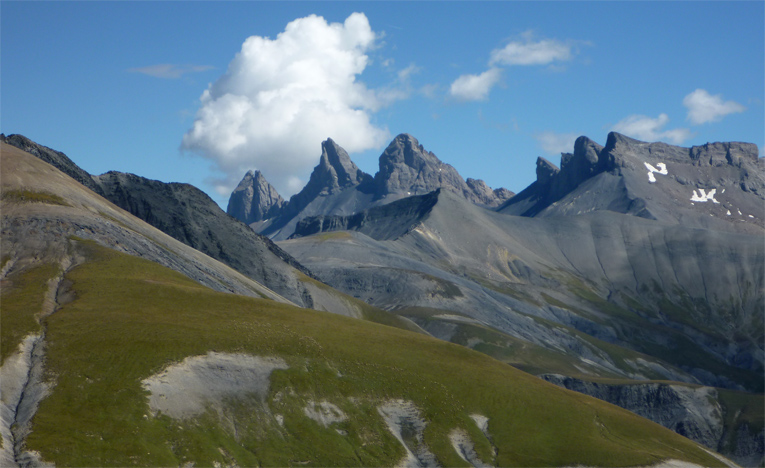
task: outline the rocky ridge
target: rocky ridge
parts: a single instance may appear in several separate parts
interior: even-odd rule
[[[642,142],[611,131],[604,147],[584,136],[577,139],[573,153],[562,153],[560,169],[542,157],[537,160],[537,180],[499,208],[500,212],[528,217],[569,215],[598,210],[607,210],[652,219],[704,228],[747,230],[750,225],[765,227],[765,211],[762,204],[765,199],[765,177],[756,144],[735,142],[713,143],[686,148],[659,142],[652,143]]]
[[[345,150],[330,139],[323,142],[320,162],[314,169],[306,186],[278,210],[271,205],[262,206],[261,198],[253,197],[250,202],[252,207],[249,212],[258,212],[268,208],[270,214],[258,220],[248,221],[255,218],[244,215],[247,211],[238,208],[243,202],[242,194],[257,190],[245,188],[253,185],[252,177],[247,175],[232,194],[229,205],[238,207],[235,211],[229,210],[230,214],[251,225],[255,230],[276,240],[283,240],[293,234],[299,221],[307,217],[332,215],[348,216],[361,211],[415,195],[423,195],[438,189],[450,191],[464,197],[473,203],[488,207],[497,207],[513,196],[512,192],[503,188],[493,190],[481,180],[471,179],[465,181],[453,167],[440,161],[434,154],[428,151],[411,135],[401,133],[390,144],[379,158],[379,170],[374,177],[361,171],[352,161]]]
[[[256,233],[244,224],[224,213],[212,199],[199,189],[188,184],[160,182],[135,175],[113,171],[97,176],[92,176],[80,168],[65,155],[35,143],[21,135],[12,135],[4,139],[7,143],[29,152],[60,170],[121,208],[180,241],[228,265],[247,276],[261,283],[299,305],[310,307],[315,306],[310,294],[299,279],[299,275],[312,276],[311,272],[266,237]]]
[[[386,147],[379,160],[379,170],[374,179],[376,188],[376,198],[398,199],[413,195],[422,195],[440,188],[459,194],[474,203],[490,206],[496,206],[503,202],[510,192],[505,189],[491,190],[483,181],[472,179],[469,185],[451,165],[444,163],[431,152],[426,150],[417,139],[408,134],[400,134]]]

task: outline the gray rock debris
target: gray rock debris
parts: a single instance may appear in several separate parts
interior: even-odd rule
[[[392,434],[396,437],[406,450],[406,456],[397,466],[408,468],[431,467],[439,466],[435,456],[425,444],[423,436],[426,422],[420,415],[418,408],[409,400],[395,399],[387,401],[378,407],[378,412],[383,418]]]
[[[239,353],[235,354],[213,352],[209,352],[205,355],[188,357],[181,362],[169,366],[162,371],[143,380],[142,385],[149,393],[149,407],[154,414],[161,413],[177,419],[185,419],[202,414],[208,406],[218,409],[227,398],[242,398],[252,394],[264,402],[268,393],[271,371],[278,369],[288,369],[286,362],[282,358],[253,356]]]
[[[710,387],[695,387],[657,383],[614,385],[590,382],[555,374],[546,374],[539,377],[559,386],[595,397],[626,409],[668,428],[675,432],[718,452],[744,466],[760,466],[764,455],[763,432],[754,433],[745,425],[739,426],[733,447],[729,447],[723,442],[727,439],[725,431],[731,430],[723,427],[723,411],[717,399],[717,389]]]

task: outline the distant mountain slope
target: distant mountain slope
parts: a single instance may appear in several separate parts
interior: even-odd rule
[[[25,268],[24,263],[37,256],[36,262],[64,263],[63,269],[71,268],[78,260],[69,251],[68,245],[72,238],[90,239],[120,251],[145,258],[175,270],[215,290],[269,298],[284,302],[289,302],[271,290],[224,264],[201,253],[127,213],[48,164],[10,145],[0,143],[2,155],[2,229],[4,257],[3,272]]]
[[[3,353],[0,360],[3,417],[0,426],[3,466],[34,466],[50,463],[60,466],[287,466],[298,463],[314,466],[536,466],[678,466],[729,466],[730,462],[645,419],[595,399],[556,387],[473,351],[423,335],[263,299],[216,292],[154,262],[118,251],[123,239],[143,234],[126,232],[107,248],[98,231],[114,213],[114,223],[128,232],[134,228],[152,233],[170,249],[192,250],[111,205],[36,158],[20,156],[9,164],[14,150],[3,145],[2,328]],[[51,224],[28,231],[21,250],[6,237],[25,221],[42,214],[92,238],[58,236],[55,253],[46,244],[54,233]],[[21,172],[35,179],[39,191],[18,193],[31,186],[9,184]]]
[[[540,158],[537,181],[496,212],[482,208],[447,190],[411,197],[351,215],[308,217],[297,224],[293,239],[279,244],[332,286],[368,302],[408,317],[434,336],[469,346],[535,373],[555,372],[583,378],[662,379],[763,392],[765,350],[765,246],[760,214],[730,217],[714,201],[694,202],[678,199],[692,173],[695,181],[717,181],[725,190],[717,201],[744,207],[761,202],[755,148],[745,144],[710,144],[693,150],[638,142],[611,133],[605,149],[585,137],[578,139],[574,154],[565,156],[562,171]],[[741,431],[740,445],[725,443],[725,452],[746,463],[763,458],[762,431],[753,425],[725,427],[725,431]],[[684,158],[691,154],[703,154],[690,165]],[[648,172],[645,162],[668,173]],[[669,155],[663,164],[658,155]],[[633,169],[637,160],[644,169]],[[514,209],[526,216],[513,216]]]
[[[761,288],[765,254],[761,236],[710,230],[700,230],[607,212],[595,212],[580,216],[532,219],[507,216],[482,209],[451,193],[443,192],[404,200],[349,217],[309,218],[305,223],[306,233],[348,228],[372,237],[365,248],[356,251],[351,238],[339,238],[335,243],[317,242],[309,237],[281,243],[283,247],[305,263],[324,280],[343,291],[387,309],[418,306],[456,310],[519,338],[550,345],[563,338],[551,336],[544,326],[524,333],[523,314],[543,317],[569,325],[600,338],[667,360],[710,385],[752,386],[761,391],[763,335],[762,328],[764,302]],[[390,267],[424,273],[454,285],[452,297],[434,297],[414,291],[404,294],[390,283],[417,284],[406,274],[387,276]],[[694,359],[670,352],[673,347],[687,344],[684,332],[693,336]],[[427,209],[413,217],[411,207],[416,198]],[[359,278],[371,278],[366,290],[358,287]],[[570,318],[550,310],[569,307]],[[372,281],[379,275],[388,281]]]
[[[264,179],[246,175],[231,197],[229,214],[243,220],[254,219],[249,224],[257,231],[277,240],[285,239],[293,234],[298,223],[303,219],[314,216],[338,215],[345,216],[411,196],[424,194],[439,189],[456,193],[476,204],[495,207],[512,197],[513,193],[503,188],[492,190],[481,180],[469,179],[465,181],[453,167],[440,161],[434,154],[428,151],[411,135],[403,134],[397,136],[380,156],[378,173],[373,177],[361,171],[351,160],[346,151],[330,139],[322,143],[322,152],[319,163],[314,169],[306,186],[277,210],[275,203],[262,200],[275,200],[274,196],[257,197],[246,194],[270,193],[270,185]],[[268,212],[268,216],[247,219],[244,206],[249,206],[249,212]]]
[[[204,193],[189,184],[169,184],[130,174],[112,172],[99,176],[92,176],[80,168],[64,154],[39,145],[20,135],[12,135],[5,138],[6,142],[33,154],[58,168],[98,194],[184,243],[226,263],[242,273],[266,285],[300,305],[312,306],[309,292],[301,292],[302,286],[297,273],[310,276],[310,272],[268,239],[255,233],[245,225],[228,216]]]
[[[159,182],[131,174],[111,172],[98,176],[89,176],[91,190],[106,197],[115,204],[187,245],[223,262],[250,279],[263,284],[297,305],[369,320],[416,331],[416,326],[407,320],[380,310],[347,296],[316,280],[308,270],[266,237],[259,235],[242,223],[224,213],[213,200],[196,188],[187,184]],[[62,153],[46,148],[18,135],[12,135],[6,139],[30,150],[39,158],[82,178],[87,174]],[[200,279],[193,269],[180,270],[191,278]],[[137,245],[131,253],[143,255]],[[101,240],[110,243],[108,235]],[[172,264],[162,263],[173,268]]]

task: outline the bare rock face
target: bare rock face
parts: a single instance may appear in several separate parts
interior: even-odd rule
[[[424,149],[415,138],[407,134],[401,134],[394,139],[380,157],[378,173],[374,177],[361,171],[351,160],[346,151],[330,138],[322,143],[322,152],[319,163],[314,169],[306,186],[277,209],[277,204],[257,203],[257,189],[249,189],[257,175],[246,176],[233,193],[229,202],[229,214],[247,223],[255,230],[276,240],[284,240],[295,232],[295,228],[302,219],[317,216],[346,216],[412,196],[425,194],[442,189],[458,194],[473,203],[494,209],[514,196],[513,192],[503,188],[492,190],[483,180],[469,179],[465,181],[453,167],[440,161],[434,154]],[[257,187],[264,187],[268,182],[257,182]],[[244,212],[249,205],[253,205],[250,212]],[[258,218],[259,211],[268,213]]]
[[[322,189],[322,193],[331,194],[343,189],[371,182],[371,176],[363,172],[353,163],[345,150],[337,144],[330,138],[322,143],[322,152],[319,165],[315,168],[309,183],[313,182]]]
[[[722,220],[737,229],[744,225],[765,226],[762,203],[765,198],[765,179],[756,144],[735,142],[713,143],[686,148],[659,142],[647,143],[613,132],[608,135],[606,145],[602,146],[583,136],[577,139],[573,153],[562,153],[560,171],[551,163],[541,158],[537,163],[537,180],[498,209],[503,213],[533,217],[569,215],[601,210],[606,210],[674,223],[680,223],[705,228]]]
[[[512,197],[515,194],[509,190],[502,188],[492,190],[483,180],[468,178],[465,182],[468,187],[472,192],[475,198],[475,203],[482,204],[492,208],[500,205]]]
[[[441,162],[434,154],[424,149],[415,138],[407,134],[400,134],[392,141],[380,157],[379,164],[379,172],[374,176],[378,195],[382,197],[392,194],[402,194],[421,195],[432,191],[437,188],[447,186],[453,191],[463,192],[466,187],[462,179],[454,168]]]
[[[555,374],[545,374],[540,377],[558,386],[589,395],[624,408],[653,421],[730,458],[743,466],[761,466],[765,453],[763,431],[757,432],[745,424],[738,427],[732,444],[728,433],[735,428],[725,426],[725,407],[720,404],[717,389],[710,387],[695,387],[662,383],[642,383],[623,385],[591,382]]]
[[[285,202],[275,189],[265,178],[260,171],[248,171],[233,192],[228,203],[227,214],[248,224],[270,218],[279,214],[284,206]]]
[[[468,179],[467,183],[453,166],[444,163],[431,152],[426,150],[414,137],[408,134],[399,134],[389,145],[379,158],[379,170],[374,179],[377,199],[391,197],[395,199],[413,195],[422,195],[440,188],[462,195],[471,202],[488,206],[498,206],[512,196],[512,192],[502,189],[493,192],[482,180]]]
[[[328,139],[322,143],[322,153],[319,164],[315,167],[305,187],[297,194],[292,197],[283,211],[283,215],[292,216],[301,211],[317,198],[330,196],[345,190],[372,185],[372,177],[362,171],[353,163],[345,150],[338,145],[331,139]]]

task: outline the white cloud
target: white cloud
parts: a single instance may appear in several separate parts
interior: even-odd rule
[[[155,65],[128,69],[127,72],[139,73],[154,77],[168,79],[175,79],[179,78],[185,74],[201,72],[213,69],[214,67],[206,65],[186,65],[164,64]]]
[[[574,144],[579,135],[575,133],[568,133],[560,134],[550,131],[535,133],[534,137],[546,153],[552,155],[567,152],[572,152],[574,148]]]
[[[569,61],[573,56],[572,45],[553,39],[546,39],[533,42],[529,31],[524,34],[524,42],[511,42],[501,49],[496,49],[491,52],[490,66],[501,65],[507,66],[516,65],[544,65],[559,61]]]
[[[672,144],[680,144],[692,136],[690,130],[683,128],[668,130],[662,130],[670,120],[667,114],[662,113],[656,119],[641,115],[632,115],[622,120],[613,126],[612,130],[636,139],[649,142],[662,141],[668,142]]]
[[[449,92],[451,96],[463,101],[477,101],[486,99],[492,87],[497,84],[501,76],[501,69],[497,68],[492,68],[479,75],[468,74],[458,77],[451,85]]]
[[[397,73],[398,79],[403,82],[407,82],[411,76],[411,75],[419,73],[422,69],[413,63],[407,67],[401,70]]]
[[[373,47],[377,36],[363,13],[353,13],[342,23],[328,24],[324,18],[314,15],[294,20],[274,39],[257,36],[247,38],[225,73],[201,95],[201,105],[192,128],[183,136],[181,148],[197,153],[214,161],[225,177],[217,182],[219,192],[230,192],[248,169],[258,168],[285,198],[300,189],[299,180],[305,180],[318,161],[321,141],[330,137],[351,153],[383,146],[389,138],[388,130],[372,124],[371,115],[389,100],[390,96],[380,96],[355,79],[364,71],[368,61],[367,51]]]
[[[527,66],[532,65],[549,65],[550,69],[558,72],[566,69],[562,66],[553,62],[569,61],[575,53],[572,43],[566,43],[553,39],[533,40],[533,34],[530,30],[522,34],[523,41],[512,42],[500,49],[493,50],[490,55],[489,69],[485,72],[478,75],[466,74],[459,77],[452,83],[449,92],[451,96],[463,101],[478,101],[487,99],[489,93],[493,86],[498,83],[502,73],[502,67],[517,65]]]
[[[743,112],[746,108],[742,105],[733,101],[729,101],[723,102],[722,95],[710,95],[705,89],[697,89],[683,98],[683,105],[688,109],[687,120],[694,124],[701,124],[711,122],[719,121],[725,116],[729,114]]]

